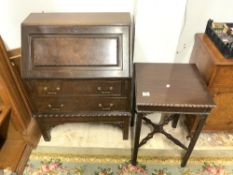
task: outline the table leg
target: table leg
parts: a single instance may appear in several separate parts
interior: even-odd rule
[[[175,128],[176,128],[177,124],[179,120],[180,114],[174,114],[174,118],[172,122],[172,127]]]
[[[136,94],[135,93],[135,89],[133,92],[132,105],[132,106],[131,110],[132,108],[131,113],[132,113],[130,125],[132,128],[134,125],[136,111],[134,107],[136,106],[136,102],[135,98]]]
[[[143,114],[139,113],[135,116],[136,118],[136,122],[134,139],[134,144],[132,156],[132,160],[131,161],[132,165],[136,165],[137,163],[137,158],[139,146],[140,137],[141,127]]]
[[[208,115],[203,115],[199,116],[200,118],[196,129],[190,142],[186,153],[183,158],[181,165],[181,167],[185,167],[190,156],[196,143],[198,138],[205,123],[207,116]]]

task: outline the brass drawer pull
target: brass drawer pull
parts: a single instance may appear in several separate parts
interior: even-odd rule
[[[46,86],[44,86],[43,89],[48,95],[56,95],[58,91],[62,90],[61,89],[58,85],[56,88],[56,91],[48,91],[49,88]]]
[[[50,91],[46,93],[49,95],[56,95],[57,93],[58,92]]]
[[[112,92],[108,91],[101,91],[102,94],[110,94]]]
[[[112,92],[114,88],[112,87],[114,86],[107,87],[109,88],[104,89],[100,86],[98,86],[97,89],[100,93],[105,94],[110,94],[111,92],[111,90]]]
[[[109,106],[112,107],[115,105],[112,103],[110,103]]]
[[[58,107],[54,107],[50,104],[48,104],[48,108],[53,111],[58,111],[62,110],[62,109],[64,106],[64,104],[60,104]]]
[[[111,110],[114,105],[115,104],[111,103],[107,106],[103,106],[103,105],[104,104],[100,103],[99,102],[98,107],[102,109],[101,110],[107,111]]]

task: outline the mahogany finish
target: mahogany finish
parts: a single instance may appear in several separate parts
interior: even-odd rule
[[[147,111],[152,109],[158,111],[162,108],[162,112],[165,107],[167,111],[176,112],[184,111],[191,112],[208,112],[212,107],[212,99],[209,94],[204,82],[197,69],[195,64],[155,64],[151,63],[147,64],[145,63],[141,64],[137,63],[139,64],[135,64],[136,84],[136,94],[137,110],[140,111],[146,110]],[[145,94],[149,91],[149,95]],[[187,96],[188,98],[189,101],[187,101]],[[202,105],[205,104],[205,106]],[[207,105],[210,104],[210,106]]]
[[[128,139],[128,130],[129,118],[131,115],[131,102],[132,94],[131,87],[132,79],[132,61],[130,57],[130,30],[131,23],[129,13],[47,13],[35,14],[33,13],[26,18],[22,24],[22,48],[21,75],[24,80],[29,96],[34,116],[39,123],[45,140],[50,140],[50,132],[51,127],[68,122],[99,122],[114,123],[120,125],[123,130],[123,138]]]
[[[213,43],[206,34],[195,34],[195,43],[190,60],[191,63],[195,63],[201,73],[205,78],[205,80],[217,106],[210,114],[203,129],[205,131],[233,131],[233,88],[233,59],[226,59],[219,51]],[[191,132],[196,125],[196,118],[194,117],[186,121]]]
[[[135,85],[136,93],[135,91],[136,101],[136,126],[132,159],[132,163],[134,166],[137,162],[137,156],[139,148],[143,145],[147,143],[148,140],[152,138],[155,133],[160,133],[164,135],[175,144],[186,150],[181,165],[182,167],[186,165],[198,138],[208,114],[215,105],[209,93],[205,83],[200,74],[195,64],[165,64],[143,63],[135,63]],[[165,131],[163,127],[173,120],[174,120],[172,126],[175,127],[179,116],[179,114],[197,114],[199,120],[193,136],[188,146],[186,146],[173,136]],[[171,115],[163,119],[159,124],[153,122],[145,116],[154,112],[165,113],[170,113]],[[152,128],[150,133],[140,141],[140,136],[142,120]]]
[[[35,14],[33,13],[26,18],[22,24],[22,51],[21,74],[23,78],[77,78],[116,78],[126,78],[130,77],[131,71],[129,68],[132,63],[130,59],[129,47],[130,41],[130,24],[131,26],[130,15],[127,13],[85,13],[74,13],[75,14],[65,13],[57,14],[49,13]]]

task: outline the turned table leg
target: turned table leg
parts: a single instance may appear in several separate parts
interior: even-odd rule
[[[206,120],[207,116],[208,115],[201,115],[196,129],[194,133],[193,137],[192,137],[190,142],[186,153],[183,158],[181,165],[181,167],[185,167],[190,156],[196,143],[201,132]]]
[[[135,132],[134,141],[134,145],[133,150],[132,159],[131,161],[132,165],[136,165],[137,163],[137,159],[139,146],[140,136],[141,131],[142,119],[143,114],[139,113],[136,116],[135,114],[136,120]]]

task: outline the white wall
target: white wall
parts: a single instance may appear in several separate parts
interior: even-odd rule
[[[135,6],[135,37],[134,60],[136,62],[174,62],[176,50],[180,34],[182,28],[185,11],[186,0],[138,0]]]
[[[188,62],[190,57],[194,42],[194,37],[195,33],[204,33],[207,22],[211,17],[214,21],[225,22],[233,22],[233,0],[186,0],[163,0],[138,0],[135,6],[136,10],[135,16],[136,22],[134,60],[137,62]]]
[[[90,12],[88,11],[97,12],[102,12],[100,11],[107,12],[132,12],[134,8],[134,0],[36,0],[38,1],[30,0],[0,0],[0,23],[1,25],[0,29],[0,33],[8,49],[11,49],[21,47],[20,40],[21,35],[20,34],[20,25],[23,20],[32,12],[43,12],[41,11],[48,12]]]
[[[214,21],[223,22],[229,22],[233,23],[233,1],[231,0],[188,0],[187,5],[184,24],[184,27],[181,33],[181,34],[177,48],[177,52],[175,62],[188,62],[191,54],[194,42],[194,37],[195,33],[204,33],[208,19],[213,19]]]

